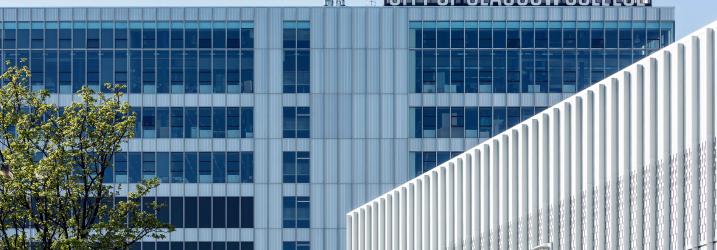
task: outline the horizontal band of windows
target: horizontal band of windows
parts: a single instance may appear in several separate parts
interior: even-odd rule
[[[487,28],[432,28],[410,29],[409,48],[540,48],[631,48],[654,49],[666,46],[674,41],[674,28],[670,27],[659,28],[659,24],[653,28],[645,28],[625,29],[596,27],[574,28]]]
[[[137,115],[135,130],[135,137],[139,138],[254,138],[254,107],[136,107],[131,110]]]
[[[500,133],[524,120],[529,118],[545,109],[545,107],[412,107],[409,111],[409,119],[411,138],[489,138]]]
[[[410,166],[412,166],[414,177],[418,176],[438,166],[463,153],[462,151],[425,151],[421,152],[409,152],[409,158]]]
[[[576,49],[564,50],[444,50],[422,49],[409,51],[409,56],[411,64],[409,78],[410,86],[410,92],[415,93],[574,93],[583,89],[595,82],[599,81],[612,74],[621,68],[626,67],[648,55],[651,51],[641,50],[591,50]]]
[[[254,243],[249,241],[239,242],[234,241],[222,242],[213,241],[211,242],[195,242],[185,241],[183,242],[138,242],[130,246],[129,250],[254,250]]]
[[[253,22],[164,22],[118,22],[114,23],[108,22],[77,22],[73,23],[69,22],[4,22],[1,32],[3,38],[2,47],[6,49],[25,48],[254,48],[254,28]]]
[[[201,196],[199,197],[144,197],[140,200],[142,208],[146,211],[151,211],[151,205],[154,201],[162,206],[157,212],[157,218],[164,223],[169,223],[178,228],[254,228],[254,197],[245,196],[239,197],[217,197],[219,196],[207,197]],[[126,201],[127,197],[115,197],[114,202]]]
[[[18,65],[28,65],[33,74],[30,80],[33,90],[46,89],[51,93],[71,94],[77,91],[84,85],[99,91],[108,92],[103,83],[109,82],[127,85],[126,93],[254,93],[254,52],[250,50],[13,50],[3,49],[2,54],[3,60],[13,62]],[[25,63],[22,59],[28,59]]]
[[[252,183],[254,179],[254,152],[128,152],[120,152],[115,155],[114,166],[106,171],[105,183],[138,183],[145,179],[158,178],[161,183]]]

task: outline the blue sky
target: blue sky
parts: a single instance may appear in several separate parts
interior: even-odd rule
[[[323,5],[324,0],[0,0],[0,7],[20,6],[29,7],[54,6],[125,6],[129,5],[138,6],[178,6],[182,5],[189,6],[298,6],[318,6]],[[717,0],[653,0],[653,4],[657,6],[676,6],[677,30],[677,39],[705,25],[710,22],[717,20]],[[353,6],[368,6],[373,2],[377,5],[381,5],[384,0],[346,0],[347,4]]]

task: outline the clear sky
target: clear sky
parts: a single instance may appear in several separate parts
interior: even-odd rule
[[[70,6],[178,6],[319,6],[323,5],[324,0],[0,0],[0,7],[25,7]],[[717,20],[717,0],[653,0],[653,4],[657,6],[676,6],[677,30],[677,39],[713,21]],[[384,0],[346,0],[347,5],[354,6],[360,6],[381,5]]]

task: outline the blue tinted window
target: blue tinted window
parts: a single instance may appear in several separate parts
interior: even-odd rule
[[[198,197],[198,216],[197,216],[199,220],[198,227],[201,228],[211,228],[212,226],[212,197]]]
[[[212,181],[212,154],[208,152],[202,152],[198,153],[198,179],[200,183],[211,183]]]
[[[156,164],[155,153],[149,152],[143,152],[142,155],[142,178],[146,180],[151,179],[156,177]]]
[[[108,180],[109,182],[122,183],[127,183],[128,181],[128,164],[127,153],[124,153],[120,152],[116,154],[115,153],[114,164],[114,169],[115,173],[114,180]]]
[[[199,51],[198,70],[198,83],[200,93],[213,93],[212,76],[212,52],[208,51]]]
[[[169,124],[170,128],[170,137],[173,138],[183,138],[184,111],[183,108],[173,107],[170,110]]]
[[[226,227],[226,198],[224,197],[212,197],[213,202],[212,207],[213,222],[212,227],[217,228],[222,228]]]
[[[184,197],[184,227],[187,228],[196,228],[197,226],[197,221],[198,217],[197,214],[198,210],[197,205],[197,197]]]
[[[197,51],[187,51],[185,55],[184,66],[184,73],[185,93],[198,93],[198,76],[197,72],[198,68],[197,63]]]
[[[213,169],[213,182],[216,183],[224,183],[226,180],[226,154],[222,152],[214,152],[213,155],[213,163],[212,161]]]
[[[184,154],[181,152],[172,152],[171,155],[170,170],[171,168],[171,182],[176,183],[181,183],[185,182],[184,169]]]
[[[284,138],[310,138],[310,107],[284,107],[283,112],[283,132]]]
[[[198,170],[197,163],[197,153],[193,152],[187,152],[183,154],[185,155],[184,165],[185,177],[187,182],[190,183],[197,183],[197,168]]]
[[[200,23],[199,28],[198,39],[198,44],[199,48],[211,48],[212,46],[212,33],[211,24],[209,23]]]
[[[198,128],[199,138],[212,138],[213,133],[212,128],[212,108],[206,107],[201,107],[199,108],[198,109]]]
[[[310,242],[306,241],[298,241],[296,242],[283,242],[283,246],[282,249],[285,250],[309,250],[310,248]]]
[[[185,108],[185,112],[184,119],[185,122],[184,126],[185,130],[185,138],[198,138],[199,136],[199,131],[197,119],[198,115],[197,112],[197,108]]]
[[[310,179],[310,152],[298,151],[300,152],[283,152],[283,183],[308,183]]]
[[[283,33],[284,58],[283,67],[283,93],[308,93],[310,90],[310,52],[308,49],[310,46],[310,31],[308,22],[285,21]]]
[[[156,174],[158,179],[163,183],[169,183],[170,181],[169,168],[170,170],[170,160],[169,153],[164,152],[162,153],[156,153],[156,162],[155,160],[156,168]]]
[[[214,51],[213,56],[213,61],[212,70],[213,72],[212,77],[213,86],[214,93],[226,93],[226,53],[221,51]]]
[[[283,228],[308,228],[310,224],[310,202],[309,197],[283,197]]]
[[[214,107],[213,110],[213,138],[225,138],[226,136],[226,108],[220,107]]]
[[[240,227],[243,228],[253,228],[254,226],[254,197],[242,197],[241,196],[240,201],[241,206],[239,211],[241,216],[240,219]]]
[[[184,226],[184,204],[183,197],[171,197],[169,206],[170,212],[170,223],[177,228],[183,228]]]
[[[141,153],[132,152],[134,153],[128,153],[128,162],[129,182],[132,183],[138,183],[141,181],[142,177],[142,160]]]

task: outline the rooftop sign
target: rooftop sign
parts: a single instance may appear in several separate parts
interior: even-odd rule
[[[652,0],[384,0],[384,6],[652,6]]]

